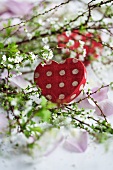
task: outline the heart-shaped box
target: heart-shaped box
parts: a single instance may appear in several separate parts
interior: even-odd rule
[[[34,81],[38,87],[40,87],[42,91],[42,95],[43,95],[49,100],[55,103],[69,103],[79,95],[84,86],[86,82],[86,70],[84,64],[80,61],[74,58],[69,58],[64,61],[60,63],[58,63],[55,61],[53,61],[53,60],[47,63],[43,66],[41,63],[37,66],[35,71],[34,74]]]

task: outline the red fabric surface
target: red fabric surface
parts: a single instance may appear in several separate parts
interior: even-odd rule
[[[50,61],[52,62],[47,64],[43,66],[42,67],[41,63],[38,65],[34,73],[34,81],[35,81],[37,86],[41,88],[42,92],[42,96],[43,95],[48,99],[55,103],[68,103],[70,102],[78,96],[83,88],[86,82],[86,71],[85,67],[82,62],[76,59],[71,58],[67,58],[64,63],[58,63],[54,61]]]
[[[65,32],[64,31],[61,35],[60,33],[57,38],[58,38],[58,46],[61,48],[67,48],[66,45],[69,41],[70,40],[74,40],[74,45],[70,46],[68,51],[68,48],[66,52],[67,56],[71,55],[69,50],[76,50],[76,51],[77,56],[75,57],[79,59],[80,53],[78,50],[78,49],[80,46],[79,40],[83,41],[84,43],[85,41],[84,49],[86,49],[86,56],[84,61],[83,62],[85,65],[86,67],[89,63],[90,65],[91,59],[95,59],[98,58],[99,54],[98,56],[96,49],[97,47],[100,55],[102,50],[102,45],[101,43],[94,40],[95,38],[99,41],[101,41],[101,39],[99,35],[95,36],[91,33],[87,33],[83,35],[80,34],[78,30],[74,30],[70,35],[71,36],[67,36]]]

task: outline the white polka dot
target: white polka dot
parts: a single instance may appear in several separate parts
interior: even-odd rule
[[[72,81],[72,86],[77,86],[78,84],[77,80],[76,82],[75,80],[73,83]]]
[[[80,92],[83,88],[85,86],[82,84],[79,89]]]
[[[87,78],[86,71],[85,73],[85,80]]]
[[[51,84],[47,84],[46,87],[48,89],[50,89],[52,87]]]
[[[72,74],[77,74],[79,72],[78,69],[74,69],[73,71],[72,69]]]
[[[76,96],[76,94],[73,94],[71,97],[71,99],[74,99]]]
[[[35,74],[35,78],[38,78],[39,77],[39,73],[37,71]]]
[[[53,75],[52,74],[52,72],[51,71],[47,71],[46,75],[49,76]]]
[[[58,73],[62,76],[65,75],[65,70],[62,70]]]
[[[59,97],[59,99],[64,99],[65,97],[65,95],[64,94],[60,94]]]
[[[73,63],[77,63],[79,61],[75,58],[73,58]]]
[[[52,64],[52,60],[46,62],[47,65],[51,65]]]
[[[50,95],[46,95],[46,98],[50,100],[52,99],[52,96]]]
[[[60,84],[59,82],[59,87],[62,87],[60,88],[64,87],[65,84],[62,82]]]

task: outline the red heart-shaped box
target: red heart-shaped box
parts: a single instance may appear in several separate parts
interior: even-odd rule
[[[37,66],[35,71],[34,74],[34,81],[35,81],[37,86],[41,88],[42,92],[42,96],[43,95],[49,100],[50,100],[55,103],[69,103],[79,95],[84,86],[86,82],[86,71],[85,67],[82,62],[74,58],[69,58],[64,61],[60,63],[58,63],[55,61],[51,61],[47,63],[43,66],[41,63]]]

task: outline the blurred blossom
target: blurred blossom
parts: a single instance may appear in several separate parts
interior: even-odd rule
[[[2,9],[1,18],[2,18],[4,19],[16,16],[21,16],[28,15],[31,11],[33,7],[33,4],[28,2],[23,2],[25,1],[21,2],[14,0],[7,0],[7,1],[2,4],[2,5],[4,9],[4,12]]]
[[[2,20],[0,24],[0,28],[1,30],[4,26],[3,25],[8,23],[9,22],[5,20],[10,18],[17,17],[22,17],[26,15],[27,17],[31,14],[33,7],[33,3],[25,2],[24,1],[20,2],[15,0],[8,0],[4,2],[2,2],[2,9],[0,11],[0,19]],[[14,25],[19,23],[22,21],[18,18],[14,18],[11,23],[11,25]]]
[[[92,61],[97,59],[102,52],[102,44],[100,42],[96,41],[95,42],[95,38],[100,41],[101,39],[99,35],[100,34],[94,35],[92,34],[94,33],[88,33],[88,32],[83,34],[79,33],[81,32],[77,30],[73,30],[71,33],[67,34],[67,32],[63,32],[63,33],[58,35],[57,37],[58,43],[58,47],[61,49],[68,47],[68,48],[65,52],[66,56],[69,57],[70,57],[71,50],[75,52],[75,56],[73,56],[81,60],[85,65],[85,66],[89,65]]]

